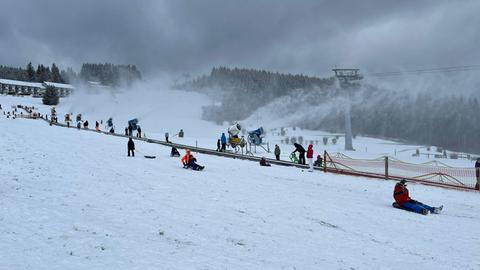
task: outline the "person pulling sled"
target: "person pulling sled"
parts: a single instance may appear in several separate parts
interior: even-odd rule
[[[196,158],[191,154],[189,148],[188,150],[187,148],[186,153],[182,158],[181,161],[185,169],[191,168],[191,169],[196,171],[200,171],[204,169],[204,166],[201,166],[196,163]]]
[[[394,207],[403,209],[409,211],[415,212],[420,214],[427,215],[430,211],[430,213],[439,214],[442,210],[444,206],[436,207],[432,207],[412,199],[409,196],[409,192],[407,188],[407,180],[403,179],[396,184],[394,189],[393,196],[395,200],[393,204]]]

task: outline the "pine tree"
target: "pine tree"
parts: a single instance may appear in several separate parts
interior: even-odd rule
[[[51,86],[47,86],[47,87],[43,96],[43,98],[42,100],[44,105],[57,105],[59,102],[59,95],[57,89],[54,88],[56,87]]]
[[[62,78],[60,74],[60,71],[57,66],[53,63],[51,69],[51,78],[52,82],[61,83],[63,83]]]
[[[31,82],[34,82],[35,80],[35,71],[33,66],[31,62],[29,63],[28,64],[26,69],[27,73],[27,80]]]

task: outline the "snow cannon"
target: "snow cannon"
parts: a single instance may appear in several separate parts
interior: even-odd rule
[[[262,140],[265,136],[265,132],[263,128],[264,127],[259,127],[258,129],[251,131],[248,132],[248,139],[251,144],[258,145],[262,144]]]
[[[228,128],[228,132],[231,137],[238,137],[239,132],[240,134],[241,129],[241,125],[239,123],[235,123],[235,124]]]
[[[128,126],[132,126],[133,131],[134,130],[137,130],[138,119],[136,118],[132,119],[128,121]]]

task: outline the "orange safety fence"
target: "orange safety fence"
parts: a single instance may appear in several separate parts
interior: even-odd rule
[[[331,154],[325,153],[326,161],[326,171],[358,175],[370,176],[378,178],[393,179],[400,179],[405,178],[414,181],[429,184],[443,186],[456,187],[466,189],[474,189],[477,182],[475,168],[471,167],[467,168],[451,167],[441,163],[433,163],[415,164],[401,161],[391,157],[383,157],[376,159],[354,159],[340,153],[335,153]]]

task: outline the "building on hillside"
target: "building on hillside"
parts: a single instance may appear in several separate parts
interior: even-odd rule
[[[68,84],[57,83],[51,82],[44,82],[43,84],[45,87],[50,86],[54,87],[59,93],[60,97],[62,97],[69,96],[72,92],[74,89],[74,87],[72,85]]]
[[[45,87],[42,83],[38,83],[21,81],[4,79],[0,79],[0,94],[21,95],[35,95],[42,94],[45,89]]]
[[[69,84],[65,84],[49,82],[40,83],[32,82],[21,81],[4,79],[0,79],[0,94],[17,95],[32,95],[35,97],[41,97],[45,91],[47,86],[51,86],[55,88],[58,92],[61,97],[69,96],[75,88]]]

